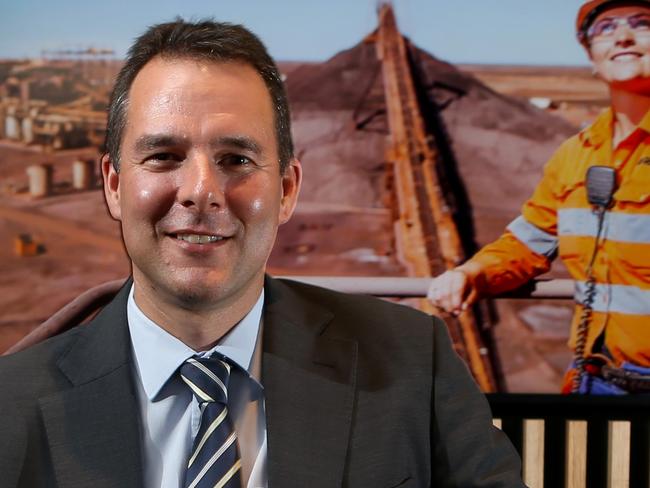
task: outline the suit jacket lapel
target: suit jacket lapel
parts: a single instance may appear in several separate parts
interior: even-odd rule
[[[357,342],[332,336],[327,329],[333,314],[314,303],[308,302],[281,283],[267,278],[265,289],[266,296],[263,339],[262,382],[264,386],[267,424],[269,485],[273,487],[290,486],[330,487],[341,486],[349,440],[354,401]]]
[[[73,385],[71,389],[42,398],[40,404],[58,484],[62,486],[125,487],[142,485],[142,474],[140,448],[140,420],[132,381],[130,343],[126,315],[126,303],[131,283],[130,279],[116,297],[79,335],[77,342],[58,360],[58,366]]]

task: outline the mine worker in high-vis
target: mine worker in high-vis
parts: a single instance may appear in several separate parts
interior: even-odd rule
[[[592,0],[582,4],[577,16],[577,35],[593,66],[594,74],[608,85],[612,104],[589,126],[563,143],[545,166],[543,178],[517,218],[511,222],[501,237],[483,248],[467,262],[435,278],[429,290],[429,299],[441,308],[456,315],[478,299],[510,290],[549,270],[552,261],[558,254],[576,282],[575,292],[576,308],[572,323],[569,345],[575,352],[575,357],[567,372],[562,389],[565,393],[619,394],[650,391],[650,112],[650,1]]]

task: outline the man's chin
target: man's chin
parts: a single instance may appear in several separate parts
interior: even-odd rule
[[[201,283],[193,283],[189,284],[183,283],[170,287],[170,294],[180,307],[190,310],[201,310],[213,307],[215,303],[222,301],[226,297],[228,293],[227,287],[221,286],[207,286]]]
[[[184,310],[200,312],[212,309],[233,306],[242,299],[246,301],[263,287],[263,273],[251,277],[241,273],[233,273],[229,270],[220,270],[212,269],[208,271],[202,268],[166,268],[164,273],[157,269],[154,275],[138,272],[134,267],[134,278],[137,283],[142,282],[146,284],[143,288],[149,290],[150,299],[153,303],[157,302],[171,304]]]
[[[229,277],[231,278],[218,280],[198,280],[194,279],[186,281],[179,281],[168,283],[167,292],[169,299],[173,300],[179,307],[192,311],[201,311],[215,308],[215,306],[222,307],[225,305],[232,306],[242,298],[250,295],[255,284],[248,282],[242,284],[237,282],[235,277]]]

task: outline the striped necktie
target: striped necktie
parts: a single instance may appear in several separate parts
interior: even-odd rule
[[[240,461],[236,435],[228,415],[227,402],[228,398],[227,391],[231,364],[215,356],[211,358],[192,357],[185,361],[180,369],[181,378],[189,386],[199,403],[201,411],[201,420],[199,429],[194,441],[185,476],[183,488],[241,488]]]

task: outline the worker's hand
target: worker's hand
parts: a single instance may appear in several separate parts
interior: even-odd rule
[[[466,272],[458,268],[447,271],[432,280],[426,297],[437,307],[456,316],[467,309],[477,300],[477,292]]]

